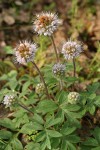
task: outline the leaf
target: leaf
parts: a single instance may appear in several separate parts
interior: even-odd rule
[[[93,148],[90,150],[100,150],[100,145],[99,147]]]
[[[67,144],[65,139],[63,139],[61,145],[61,150],[67,150]]]
[[[49,149],[51,149],[51,145],[50,141],[49,136],[46,136],[46,144]]]
[[[57,96],[58,101],[59,99],[59,104],[64,104],[62,103],[67,102],[67,97],[68,93],[64,91],[62,91],[58,93]]]
[[[46,135],[45,131],[40,131],[42,132],[39,132],[38,136],[37,134],[35,141],[36,139],[36,143],[37,142],[43,141],[46,136]]]
[[[98,82],[94,83],[93,84],[88,86],[88,91],[91,93],[95,93],[100,86],[100,83]]]
[[[46,128],[48,128],[55,125],[60,123],[61,122],[61,118],[57,118],[55,119],[51,119],[47,122],[46,123]]]
[[[6,53],[7,54],[13,54],[13,50],[11,46],[6,46],[5,45],[4,50]]]
[[[38,111],[40,112],[44,112],[45,113],[55,111],[57,109],[57,105],[54,101],[50,100],[42,100],[44,101],[40,101],[40,103],[38,105]]]
[[[76,150],[76,147],[71,143],[67,141],[68,142],[66,142],[68,146],[68,150]]]
[[[31,130],[42,130],[43,128],[43,126],[35,122],[32,122],[28,123],[24,125],[23,126],[20,131],[20,132],[25,134],[29,134],[33,131]]]
[[[28,145],[25,146],[25,150],[40,150],[40,145],[37,143],[29,142]]]
[[[66,141],[67,140],[72,143],[77,143],[81,140],[80,139],[78,136],[74,135],[67,135],[66,137]]]
[[[94,99],[96,96],[96,94],[94,93],[90,95],[89,98],[90,99]]]
[[[93,115],[94,114],[96,109],[94,105],[90,107],[89,108],[90,115],[91,113]]]
[[[98,143],[96,139],[92,138],[88,138],[85,142],[82,143],[85,145],[94,146],[98,146]]]
[[[0,130],[0,139],[10,139],[12,137],[12,133],[10,131],[4,130]]]
[[[59,148],[59,145],[61,141],[61,139],[59,138],[54,138],[56,137],[50,139],[51,143],[51,147],[55,148],[53,149],[55,150],[58,146]]]
[[[30,85],[31,84],[30,81],[26,81],[28,82],[25,82],[24,86],[23,84],[22,92],[26,91],[27,89],[28,91],[28,88]]]
[[[52,137],[61,137],[63,135],[57,131],[53,130],[46,130],[49,136],[50,135]]]
[[[98,96],[100,95],[96,96],[96,98],[94,102],[95,105],[99,107],[100,107],[100,96]]]
[[[15,125],[15,123],[11,122],[13,121],[7,118],[5,118],[0,120],[0,125],[7,128],[12,130],[16,130]]]
[[[98,142],[100,145],[100,128],[98,127],[96,127],[93,132],[93,134],[95,138]]]
[[[61,133],[65,135],[68,135],[72,133],[76,130],[76,127],[69,127],[63,126],[61,130]]]
[[[34,117],[34,120],[40,124],[44,124],[44,121],[41,116],[35,113],[33,119]]]
[[[71,104],[66,104],[68,105],[62,105],[61,107],[67,110],[68,111],[73,111],[71,112],[75,111],[78,111],[80,108],[80,106]]]
[[[11,143],[14,150],[23,150],[23,147],[21,142],[16,138],[14,138]]]
[[[9,145],[8,144],[4,150],[12,150],[12,147]]]

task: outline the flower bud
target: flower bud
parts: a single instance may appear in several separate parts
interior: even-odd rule
[[[35,90],[37,94],[39,94],[43,93],[44,89],[44,84],[43,83],[39,83],[39,85],[38,83]]]
[[[71,104],[76,104],[80,99],[80,94],[76,92],[70,92],[68,95],[68,102]]]
[[[54,65],[52,71],[55,76],[60,77],[64,76],[65,72],[65,65],[63,64],[58,63]]]

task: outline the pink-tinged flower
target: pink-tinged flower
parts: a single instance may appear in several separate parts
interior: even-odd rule
[[[7,106],[5,107],[10,107],[14,101],[15,99],[15,95],[7,95],[4,97],[3,104]]]
[[[64,55],[65,59],[71,59],[80,55],[80,54],[83,50],[83,48],[82,43],[76,41],[72,41],[70,40],[68,41],[63,45],[62,50],[62,54]]]
[[[56,63],[55,65],[54,63],[54,67],[53,65],[52,71],[54,75],[59,77],[64,76],[66,67],[65,66],[65,65],[60,63]]]
[[[40,35],[51,36],[58,27],[62,22],[58,17],[57,14],[48,12],[43,12],[41,13],[36,15],[36,18],[33,23],[33,27],[34,31]]]
[[[33,43],[27,41],[23,41],[19,43],[15,49],[15,53],[14,54],[16,58],[16,61],[21,64],[26,64],[28,62],[32,61],[34,57],[37,50],[37,45]]]

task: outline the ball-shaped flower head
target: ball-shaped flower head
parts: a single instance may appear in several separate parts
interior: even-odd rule
[[[36,17],[33,23],[33,27],[34,31],[40,35],[51,36],[58,27],[62,22],[58,17],[58,15],[54,13],[48,12],[43,12],[41,13],[36,15]]]
[[[58,77],[63,77],[65,74],[65,69],[66,69],[65,65],[60,63],[56,63],[56,65],[55,63],[52,69],[53,74]]]
[[[68,95],[68,102],[71,104],[75,104],[79,102],[80,98],[80,94],[76,92],[70,92]]]
[[[33,43],[27,41],[23,41],[19,43],[15,49],[14,54],[16,58],[16,61],[21,64],[25,64],[23,65],[28,64],[26,63],[32,61],[34,57],[37,50],[37,45]]]
[[[62,50],[62,54],[64,55],[65,59],[73,59],[75,57],[79,56],[82,51],[83,51],[83,47],[81,42],[77,41],[72,41],[70,40],[68,41],[63,45]]]
[[[6,107],[9,107],[14,103],[15,99],[15,95],[5,95],[3,102],[4,105],[6,105]]]
[[[37,94],[42,94],[44,90],[44,84],[42,83],[40,83],[36,85],[36,89],[35,90]]]

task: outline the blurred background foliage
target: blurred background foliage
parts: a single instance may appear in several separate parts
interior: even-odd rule
[[[46,63],[51,63],[55,62],[55,55],[53,58],[53,47],[51,46],[51,42],[49,38],[41,36],[39,37],[33,32],[32,25],[32,20],[34,19],[34,15],[39,12],[43,11],[47,11],[56,12],[62,20],[63,24],[55,34],[55,41],[57,46],[60,54],[62,45],[69,37],[80,40],[84,43],[84,52],[77,60],[77,76],[80,76],[81,83],[80,87],[85,88],[87,84],[100,80],[99,76],[100,72],[100,42],[99,44],[100,36],[100,1],[98,0],[43,0],[0,0],[0,76],[4,75],[13,70],[18,71],[18,77],[25,75],[28,71],[31,76],[36,75],[35,70],[33,73],[31,64],[28,65],[28,67],[23,67],[18,65],[14,63],[13,50],[16,45],[20,40],[29,39],[38,43],[40,47],[37,53],[36,61],[39,67],[42,67]],[[1,88],[4,82],[1,82]]]

